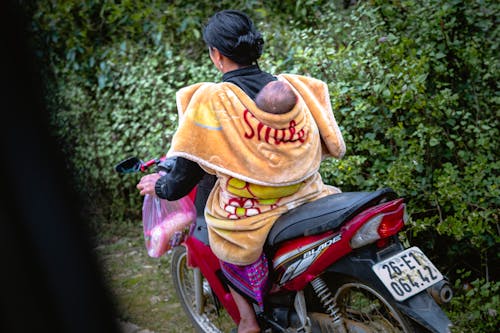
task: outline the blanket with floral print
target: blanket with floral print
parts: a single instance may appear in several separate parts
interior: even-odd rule
[[[252,100],[238,87],[231,83],[200,83],[183,88],[177,94],[177,104],[179,115],[179,126],[173,138],[168,156],[181,156],[196,162],[208,172],[217,175],[218,180],[208,199],[205,214],[208,226],[211,248],[220,259],[238,265],[250,264],[259,257],[266,237],[275,220],[286,211],[305,202],[314,200],[328,194],[338,192],[336,188],[324,185],[318,171],[322,159],[328,156],[341,158],[345,152],[345,145],[332,111],[327,85],[322,81],[300,75],[282,74],[277,78],[290,84],[298,97],[298,101],[292,110],[283,114],[271,114],[259,109]]]

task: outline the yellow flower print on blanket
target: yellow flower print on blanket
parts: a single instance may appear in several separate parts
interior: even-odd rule
[[[228,212],[228,218],[233,219],[237,219],[256,215],[261,213],[261,205],[269,206],[272,209],[274,205],[278,202],[280,198],[292,195],[298,191],[301,185],[301,183],[286,186],[275,187],[252,184],[236,178],[230,178],[227,184],[227,191],[237,197],[230,199],[224,209]]]

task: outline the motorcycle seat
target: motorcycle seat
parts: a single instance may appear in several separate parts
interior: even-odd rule
[[[266,246],[271,247],[287,240],[302,236],[315,235],[326,231],[335,229],[362,211],[380,203],[396,199],[399,196],[390,188],[384,188],[373,192],[346,192],[330,195],[314,201],[302,205],[289,211],[278,218],[270,231],[266,241]]]

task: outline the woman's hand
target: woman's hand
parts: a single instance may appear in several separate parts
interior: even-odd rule
[[[137,185],[136,187],[140,190],[140,194],[143,195],[156,195],[155,190],[155,186],[156,182],[161,176],[157,173],[153,173],[142,177],[140,181]]]

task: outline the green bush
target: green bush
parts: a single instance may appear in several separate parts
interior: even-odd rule
[[[470,274],[461,271],[461,278],[457,279],[454,286],[456,291],[449,308],[450,319],[454,324],[456,328],[452,331],[456,333],[476,332],[489,333],[494,333],[498,331],[500,302],[500,282],[487,281],[483,279],[476,279],[470,282]]]

